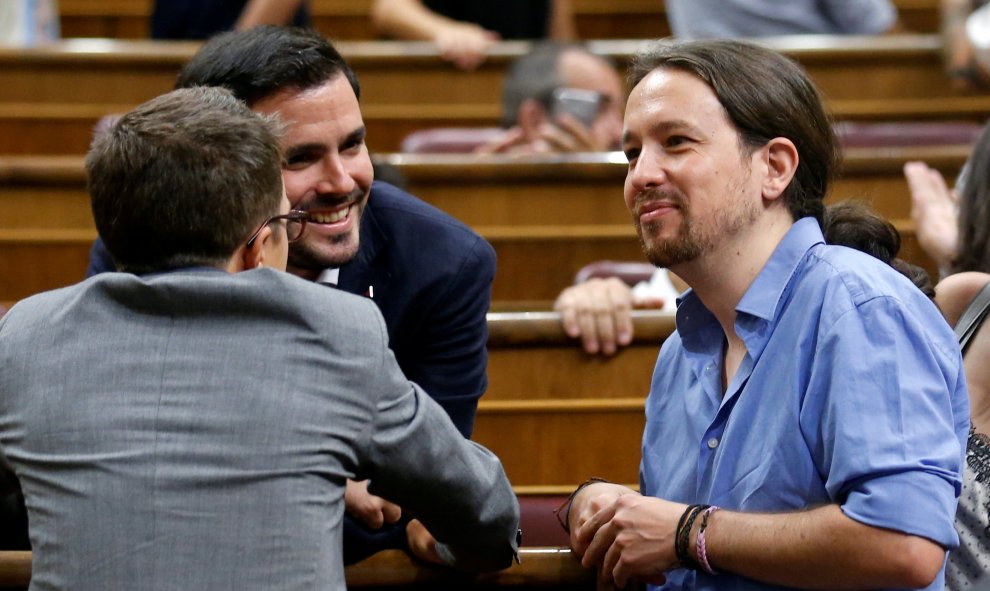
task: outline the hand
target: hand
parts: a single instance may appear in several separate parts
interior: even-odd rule
[[[444,562],[437,552],[435,539],[420,521],[413,519],[406,525],[406,533],[407,541],[411,554],[415,557],[421,560],[442,565]]]
[[[912,203],[911,216],[915,224],[919,244],[941,269],[948,268],[957,254],[959,237],[958,226],[958,197],[954,191],[949,189],[940,173],[921,162],[909,162],[904,165],[904,172],[910,188]]]
[[[600,578],[605,582],[613,582],[619,588],[625,587],[631,578],[652,584],[662,584],[665,579],[664,573],[678,566],[674,540],[678,521],[687,506],[637,494],[625,494],[615,497],[613,502],[596,513],[579,528],[576,537],[582,544],[586,541],[587,545],[582,555],[582,566],[600,566]]]
[[[601,146],[596,143],[589,130],[584,124],[570,114],[564,113],[555,118],[553,122],[544,123],[538,128],[539,142],[544,151],[552,153],[567,152],[586,152],[607,151],[610,146]]]
[[[565,333],[572,338],[581,338],[585,352],[591,354],[601,352],[606,355],[613,355],[619,346],[627,346],[632,342],[633,330],[630,312],[632,307],[632,290],[622,281],[615,277],[606,279],[593,279],[567,288],[558,297],[553,308],[560,313]]]
[[[616,500],[621,496],[628,494],[638,494],[629,488],[616,484],[605,482],[595,482],[584,487],[571,499],[570,504],[568,527],[570,531],[570,545],[573,551],[580,557],[586,552],[588,544],[598,529],[584,527],[597,516],[599,524],[603,521],[611,518]]]
[[[528,149],[529,145],[525,132],[517,125],[506,130],[497,137],[490,141],[476,148],[473,153],[482,155],[493,154],[520,153],[533,153]]]
[[[348,479],[345,490],[345,509],[348,514],[374,529],[379,529],[386,523],[395,523],[401,516],[401,507],[368,492],[368,481],[355,481]]]
[[[488,48],[499,40],[499,35],[472,23],[455,22],[444,26],[435,34],[433,41],[438,45],[442,58],[453,63],[460,69],[470,70],[475,68],[485,60]]]

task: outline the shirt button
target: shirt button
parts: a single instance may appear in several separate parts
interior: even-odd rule
[[[707,441],[707,445],[709,449],[715,449],[719,444],[719,440],[716,438],[712,438]]]

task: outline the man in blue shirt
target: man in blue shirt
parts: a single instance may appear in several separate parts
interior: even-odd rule
[[[667,15],[673,36],[683,39],[722,38],[744,38],[807,34],[848,35],[875,35],[896,31],[898,24],[897,7],[889,0],[791,0],[784,2],[773,0],[666,0]]]
[[[776,53],[747,44],[721,41],[661,45],[637,59],[625,119],[624,148],[630,163],[623,193],[650,261],[669,268],[693,287],[678,301],[677,332],[662,346],[647,403],[640,494],[619,485],[595,482],[578,490],[567,513],[572,544],[587,566],[601,566],[603,577],[624,585],[630,577],[672,589],[727,589],[830,588],[861,589],[942,588],[944,553],[958,544],[953,522],[969,415],[960,355],[952,333],[933,304],[901,274],[863,253],[824,244],[821,229],[823,200],[838,159],[833,136],[817,92],[797,66]]]

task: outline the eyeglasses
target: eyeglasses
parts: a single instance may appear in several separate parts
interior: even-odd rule
[[[262,223],[246,242],[247,247],[251,247],[258,237],[264,228],[277,221],[285,221],[285,225],[288,242],[294,242],[300,239],[305,229],[308,213],[294,209],[287,214],[272,216]]]

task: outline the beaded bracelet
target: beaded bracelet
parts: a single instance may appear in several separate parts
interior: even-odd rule
[[[709,506],[704,512],[702,516],[702,520],[696,542],[696,552],[698,561],[705,572],[712,575],[718,574],[712,567],[708,561],[705,538],[705,533],[708,526],[709,517],[715,512],[719,510],[719,506]]]

